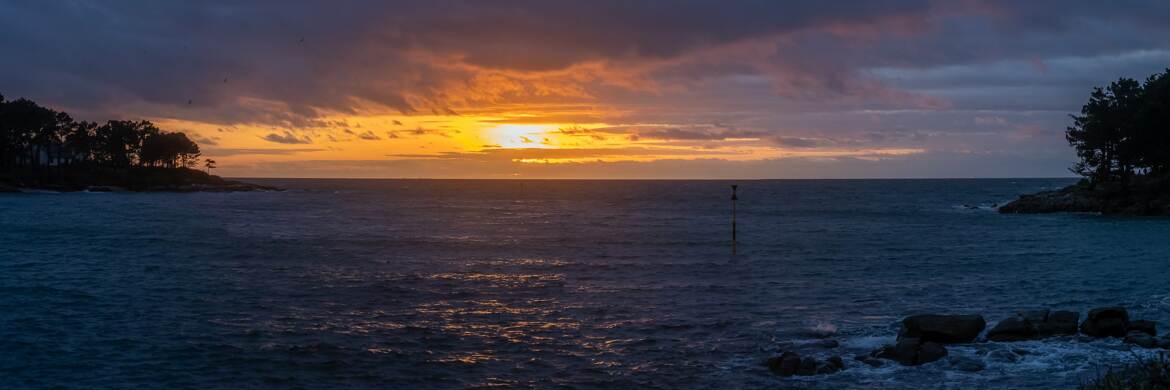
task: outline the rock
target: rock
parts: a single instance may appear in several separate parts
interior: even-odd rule
[[[940,344],[932,342],[924,342],[919,349],[918,364],[923,364],[941,359],[947,356],[948,352],[945,347]]]
[[[986,323],[981,315],[947,315],[925,314],[909,316],[902,321],[902,329],[899,334],[898,339],[915,338],[925,342],[932,342],[945,344],[954,343],[970,343],[986,328]]]
[[[854,359],[858,361],[868,365],[872,367],[881,367],[884,365],[883,361],[879,359],[869,355],[856,355]]]
[[[1031,340],[1037,338],[1037,331],[1029,319],[1017,315],[1003,320],[998,323],[988,332],[987,336],[988,340],[995,341],[1012,341]],[[1043,323],[1044,317],[1040,317],[1036,323]],[[1045,318],[1047,313],[1045,311]]]
[[[1082,333],[1094,337],[1125,337],[1129,324],[1128,314],[1125,308],[1118,307],[1105,307],[1092,309],[1087,316],[1086,320],[1082,323],[1080,329]]]
[[[901,364],[910,366],[923,364],[939,360],[947,355],[947,351],[944,346],[938,343],[927,341],[923,341],[916,338],[903,338],[892,346],[888,345],[871,353],[873,357],[897,361]]]
[[[1006,350],[996,350],[988,353],[988,359],[998,362],[1009,363],[1015,363],[1020,360],[1020,356],[1010,351]]]
[[[1077,333],[1077,322],[1079,318],[1079,313],[1068,311],[1058,311],[1052,312],[1046,309],[1019,311],[1016,315],[999,322],[988,333],[987,338],[992,341],[1013,341],[1030,340],[1061,335],[1071,335]]]
[[[961,356],[955,356],[948,359],[948,360],[951,367],[961,371],[972,372],[977,372],[985,369],[986,365],[982,360],[976,358]]]
[[[1156,324],[1154,321],[1144,320],[1135,320],[1131,321],[1127,330],[1131,332],[1134,331],[1139,331],[1147,334],[1151,336],[1157,336],[1156,328]]]
[[[795,374],[801,362],[801,358],[800,355],[794,352],[784,352],[779,356],[768,359],[767,364],[770,370],[782,376],[791,376]]]
[[[1133,330],[1128,333],[1124,339],[1125,343],[1137,345],[1144,348],[1154,348],[1158,346],[1157,340],[1149,334],[1139,330]]]
[[[0,182],[0,193],[20,193],[21,191],[18,187],[6,184],[2,182]]]
[[[1073,185],[1057,191],[1047,191],[1029,195],[1021,195],[1015,200],[1000,206],[997,210],[1001,213],[1020,213],[1024,214],[1037,213],[1068,212],[1088,212],[1101,211],[1103,202],[1091,191],[1077,185]]]
[[[819,365],[817,369],[817,374],[832,374],[844,370],[845,368],[844,362],[840,356],[834,356],[827,359],[824,363]]]
[[[832,356],[826,360],[827,363],[841,370],[845,369],[845,365],[843,359],[839,356]]]
[[[1079,313],[1071,311],[1055,311],[1048,314],[1044,321],[1035,327],[1039,338],[1043,338],[1061,335],[1077,335],[1078,329]]]
[[[817,374],[817,364],[816,360],[812,357],[803,357],[800,361],[800,363],[796,371],[796,375],[806,376],[811,375]]]
[[[795,375],[806,376],[820,374],[828,374],[835,373],[844,369],[844,361],[839,357],[835,356],[828,359],[822,363],[810,356],[801,357],[797,352],[786,351],[779,356],[769,358],[766,363],[767,367],[773,372],[782,376],[791,376]]]

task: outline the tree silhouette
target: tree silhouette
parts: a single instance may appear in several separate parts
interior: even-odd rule
[[[1151,76],[1143,83],[1124,77],[1103,88],[1094,88],[1087,103],[1082,107],[1081,114],[1072,116],[1074,123],[1066,130],[1066,139],[1076,150],[1079,160],[1070,170],[1089,179],[1094,183],[1105,182],[1129,183],[1135,176],[1141,175],[1170,173],[1170,68],[1165,72]]]
[[[210,170],[214,168],[216,168],[216,161],[212,159],[205,159],[205,163],[204,165],[206,169],[206,173],[210,174]]]
[[[112,120],[100,125],[94,122],[76,121],[68,114],[43,107],[28,99],[7,100],[0,94],[0,177],[31,176],[47,181],[68,171],[101,169],[117,171],[127,171],[141,167],[164,168],[191,168],[197,166],[200,155],[199,146],[182,132],[164,132],[149,121]]]

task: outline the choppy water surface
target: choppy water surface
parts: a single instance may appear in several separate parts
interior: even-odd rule
[[[1068,184],[1064,180],[740,181],[740,253],[730,255],[728,183],[712,181],[265,181],[292,189],[277,193],[185,194],[0,194],[0,387],[319,387],[448,388],[481,387],[817,388],[864,387],[1070,387],[1097,369],[1132,357],[1114,342],[1051,341],[952,348],[950,353],[974,355],[976,349],[1024,348],[1032,352],[1017,363],[992,363],[981,373],[960,373],[941,364],[873,369],[849,358],[893,339],[898,318],[916,312],[982,313],[994,322],[1016,309],[1043,306],[1085,311],[1092,306],[1122,304],[1138,316],[1170,324],[1170,219],[1132,219],[1082,215],[1004,216],[986,208],[1022,193]],[[778,378],[759,365],[783,343],[800,343],[827,332],[843,344],[820,355],[844,354],[850,369],[834,376],[799,379]]]

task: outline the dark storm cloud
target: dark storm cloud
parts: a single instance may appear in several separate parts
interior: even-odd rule
[[[596,59],[670,58],[700,47],[827,24],[845,24],[925,11],[925,1],[859,2],[829,8],[815,2],[751,1],[727,8],[714,1],[663,2],[529,1],[482,2],[434,1],[341,1],[324,6],[316,1],[203,2],[62,1],[58,2],[7,2],[0,6],[0,48],[11,55],[0,61],[0,78],[8,94],[19,93],[85,112],[114,112],[133,104],[148,105],[153,114],[233,123],[254,121],[302,127],[321,110],[354,112],[355,99],[410,113],[418,109],[408,96],[429,97],[441,80],[468,76],[410,58],[412,50],[455,56],[466,64],[510,70],[548,70]],[[278,107],[236,104],[241,97],[280,103]],[[432,112],[451,112],[447,107],[431,107]]]
[[[446,55],[470,65],[520,71],[560,69],[589,60],[643,61],[676,58],[700,48],[769,36],[807,34],[778,42],[770,62],[782,84],[810,93],[819,91],[856,92],[862,87],[852,85],[859,69],[879,67],[910,68],[1064,56],[1092,56],[1141,49],[1166,48],[1170,3],[1155,1],[1092,2],[963,2],[908,0],[836,2],[830,6],[818,1],[677,2],[549,1],[340,1],[325,7],[316,1],[88,2],[7,2],[0,6],[0,46],[11,55],[0,61],[0,80],[6,91],[88,111],[114,111],[131,104],[151,104],[153,113],[223,122],[261,122],[301,127],[324,110],[354,113],[356,100],[413,113],[444,79],[469,76],[409,57],[414,50]],[[662,69],[661,79],[702,78],[711,75],[753,72],[742,64],[704,63]],[[235,104],[243,96],[282,104],[277,107]],[[429,111],[448,112],[448,107],[431,107]]]
[[[1026,150],[1063,148],[1059,132],[1090,89],[1120,76],[1143,77],[1170,64],[1170,2],[1160,1],[785,1],[339,1],[173,2],[0,1],[0,92],[10,98],[25,96],[89,119],[150,116],[225,124],[260,123],[287,129],[348,127],[320,119],[326,114],[398,113],[449,115],[472,113],[476,102],[595,104],[621,108],[620,118],[591,110],[535,113],[533,121],[625,124],[611,133],[634,138],[698,142],[750,137],[793,148],[925,145],[931,150]],[[451,134],[455,130],[407,129],[365,133],[390,138]],[[304,144],[313,140],[290,132],[256,135],[275,143]],[[734,131],[700,127],[725,120]]]

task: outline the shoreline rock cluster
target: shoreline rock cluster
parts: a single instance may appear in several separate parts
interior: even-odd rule
[[[854,357],[857,362],[878,368],[890,361],[906,366],[915,366],[938,361],[949,356],[947,345],[976,343],[977,341],[1010,343],[1019,341],[1038,340],[1062,336],[1081,336],[1089,338],[1121,338],[1124,343],[1150,349],[1155,348],[1170,349],[1170,334],[1157,338],[1156,322],[1146,320],[1132,320],[1124,307],[1101,307],[1090,310],[1082,323],[1078,312],[1061,310],[1022,310],[1000,321],[983,335],[988,325],[982,315],[918,314],[904,318],[895,343]],[[767,360],[764,364],[773,372],[782,376],[832,374],[849,368],[841,357],[835,355],[822,361],[790,350]],[[948,360],[951,366],[963,371],[974,372],[984,370],[985,364],[982,360],[963,356],[953,356]],[[1004,350],[989,351],[986,358],[993,361],[1014,362],[1030,352],[1023,350]]]
[[[1170,215],[1170,177],[1141,177],[1130,183],[1124,184],[1111,182],[1091,184],[1085,181],[1056,190],[1023,195],[1012,201],[997,207],[998,212],[1008,214],[1027,214],[1069,212],[1095,212],[1114,215]]]

